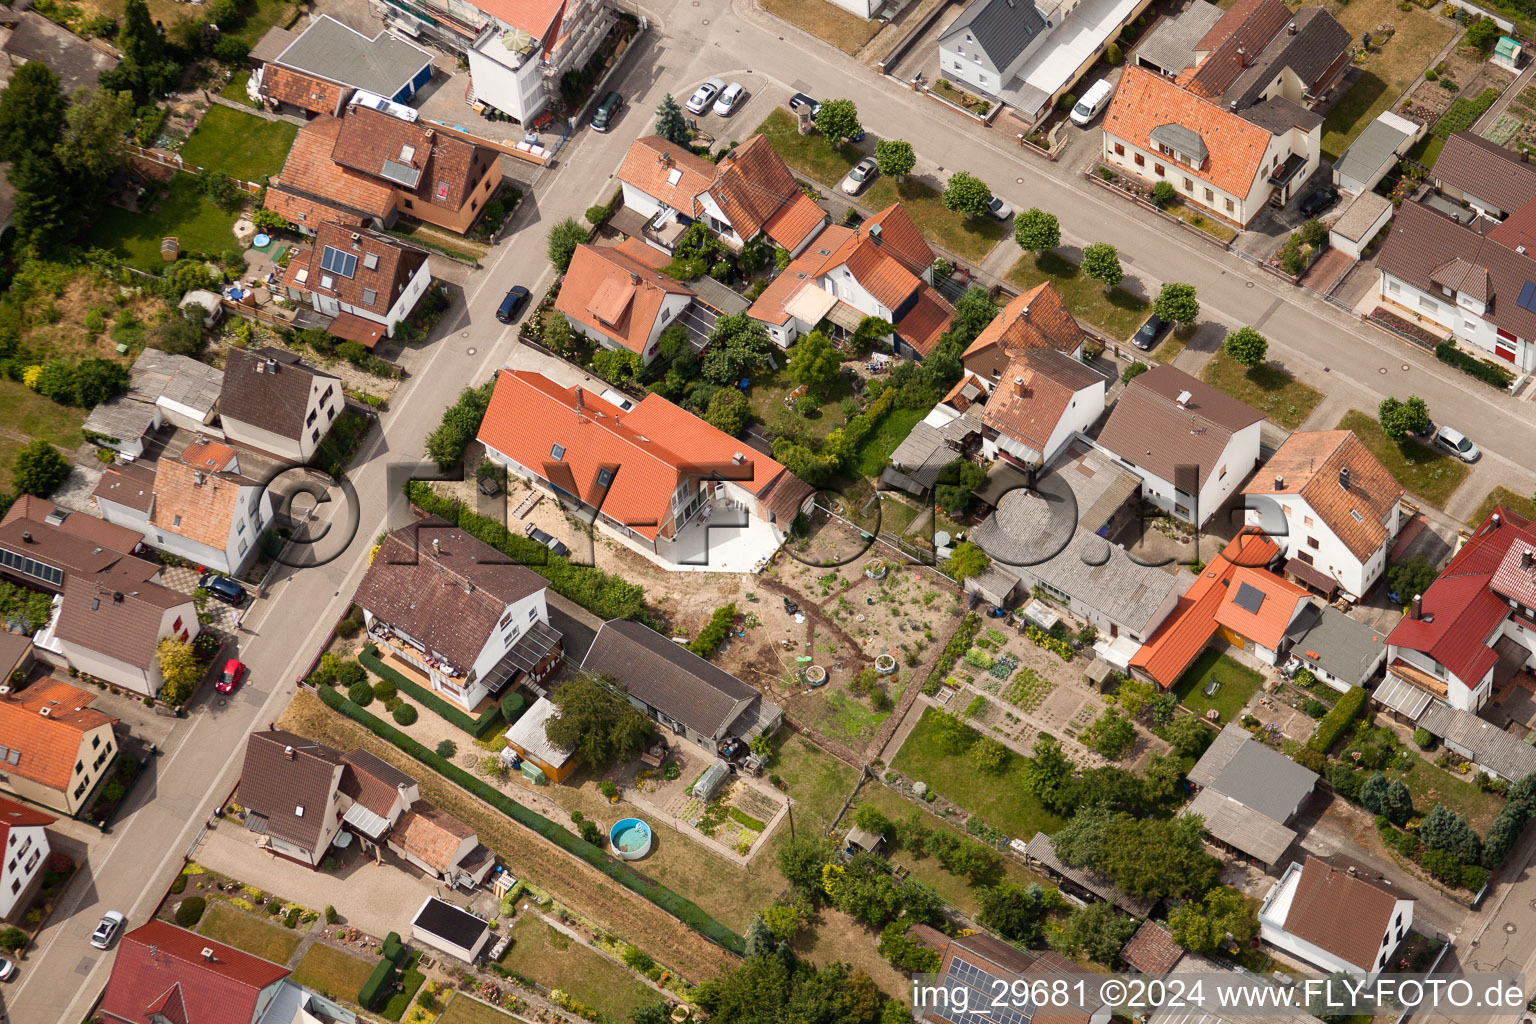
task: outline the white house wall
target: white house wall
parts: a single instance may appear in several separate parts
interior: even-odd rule
[[[518,69],[513,69],[486,55],[477,48],[471,47],[468,53],[471,77],[476,97],[522,122],[526,122],[540,113],[548,103],[548,97],[539,68],[540,60],[533,54]],[[487,46],[500,46],[499,34],[488,41]]]
[[[50,847],[44,827],[39,825],[26,826],[12,826],[9,830],[7,847],[0,854],[9,863],[13,857],[16,861],[15,870],[0,875],[0,919],[9,918],[21,900],[32,898],[32,883],[46,868]]]
[[[1480,303],[1460,295],[1453,299],[1441,293],[1427,292],[1385,271],[1381,271],[1380,292],[1384,299],[1453,333],[1456,339],[1481,350],[1489,356],[1519,372],[1530,372],[1536,368],[1536,351],[1527,339],[1501,339],[1495,326],[1483,318],[1484,309]]]
[[[1352,597],[1359,598],[1379,579],[1385,567],[1386,553],[1399,529],[1398,508],[1394,508],[1387,525],[1389,535],[1363,563],[1316,514],[1307,501],[1299,495],[1265,495],[1282,509],[1286,530],[1286,536],[1272,538],[1280,544],[1283,559],[1305,556],[1316,569],[1336,580],[1341,589]],[[1262,526],[1262,510],[1250,508],[1245,515],[1248,525]]]
[[[1102,381],[1076,392],[1050,435],[1042,455],[1044,464],[1049,465],[1064,445],[1080,432],[1085,433],[1098,419],[1104,411],[1106,395],[1106,382]]]

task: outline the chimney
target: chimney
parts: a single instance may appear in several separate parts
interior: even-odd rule
[[[1276,475],[1274,479],[1274,488],[1278,491],[1284,489],[1285,485],[1283,475]]]
[[[290,760],[296,760],[295,749],[290,745],[284,747],[284,755]]]
[[[1025,378],[1021,375],[1014,378],[1014,394],[1021,397],[1025,395]]]
[[[1350,487],[1350,470],[1348,466],[1343,466],[1339,472],[1339,485],[1347,491]]]
[[[584,421],[584,390],[578,385],[574,390],[577,421],[579,423]]]
[[[744,463],[744,454],[739,451],[733,454],[732,459],[733,464],[740,465]]]
[[[214,951],[211,947],[204,947],[201,951],[201,956],[208,961],[213,961],[215,956]]]
[[[278,361],[274,358],[269,358],[267,361],[267,372],[275,375],[278,371]]]
[[[1416,594],[1411,599],[1408,611],[1408,618],[1415,620],[1420,619],[1422,614],[1422,596]]]
[[[1496,512],[1491,516],[1491,524],[1492,528],[1496,529],[1502,524],[1502,517],[1500,513]]]
[[[1521,150],[1521,162],[1526,163],[1530,163],[1530,156],[1529,151],[1525,150]]]
[[[1248,66],[1246,51],[1245,47],[1240,45],[1237,50],[1237,55],[1241,66],[1245,68]]]
[[[1288,34],[1292,36],[1297,35],[1298,30],[1296,22],[1293,21],[1288,24]]]
[[[124,592],[116,591],[112,593],[112,599],[114,604],[123,604],[125,597],[123,593]]]
[[[28,531],[22,533],[22,542],[29,544],[34,543],[33,535]]]
[[[1021,312],[1021,317],[1024,322],[1030,322],[1030,306],[1026,305]]]
[[[440,539],[436,538],[432,538],[432,547],[434,556],[440,556],[441,552],[440,545]]]
[[[194,469],[194,486],[201,486],[205,481],[205,477],[201,470]]]
[[[1523,551],[1520,565],[1523,570],[1530,571],[1536,564],[1536,557],[1531,548],[1527,547]]]
[[[635,286],[640,285],[641,281],[639,274],[632,271],[629,276],[631,284]]]

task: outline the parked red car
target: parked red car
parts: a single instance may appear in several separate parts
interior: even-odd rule
[[[246,672],[246,667],[239,659],[231,658],[227,662],[219,680],[216,684],[216,691],[227,694],[233,692],[243,679]]]

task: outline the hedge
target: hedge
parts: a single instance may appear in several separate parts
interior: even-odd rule
[[[385,664],[378,656],[378,647],[370,642],[363,647],[358,656],[360,662],[381,679],[393,683],[398,690],[412,697],[442,718],[478,739],[487,735],[501,723],[500,708],[494,704],[476,719],[458,707]]]
[[[515,724],[525,711],[527,706],[524,696],[517,692],[512,692],[503,696],[500,701],[500,709],[503,718],[508,725]]]
[[[712,655],[729,636],[732,630],[737,613],[736,604],[730,603],[715,609],[707,624],[687,646],[688,650],[698,656],[706,659]]]
[[[578,565],[552,553],[545,547],[507,529],[503,523],[473,513],[461,502],[436,495],[427,481],[413,480],[406,484],[406,495],[414,505],[430,514],[438,515],[548,580],[552,589],[604,619],[623,618],[635,620],[654,629],[660,629],[663,625],[646,605],[645,589],[618,576],[590,566]]]
[[[1359,714],[1366,701],[1366,691],[1358,686],[1353,686],[1337,701],[1335,705],[1321,720],[1306,744],[1307,748],[1323,753],[1327,752],[1343,732]]]
[[[1489,384],[1502,389],[1507,388],[1514,378],[1514,374],[1490,360],[1480,359],[1463,351],[1450,342],[1442,341],[1436,347],[1435,352],[1437,359]]]
[[[395,964],[387,957],[383,957],[378,963],[360,988],[357,997],[358,1004],[369,1010],[375,1010],[381,995],[387,991],[395,973]]]
[[[176,910],[175,915],[176,924],[184,928],[191,928],[199,922],[205,910],[206,902],[204,897],[194,896],[183,900]]]
[[[332,688],[323,687],[317,692],[326,704],[355,721],[479,799],[598,869],[615,881],[648,900],[716,944],[739,955],[744,954],[745,945],[741,936],[711,917],[695,904],[666,887],[650,881],[637,874],[626,865],[613,859],[596,847],[439,756],[433,751],[357,706]]]
[[[418,990],[425,981],[424,974],[415,966],[420,955],[412,954],[402,966],[403,970],[400,989],[393,992],[380,1013],[386,1020],[399,1021],[413,1000]]]
[[[382,946],[382,955],[392,963],[398,965],[405,954],[406,950],[398,933],[392,930],[386,937]]]
[[[982,623],[980,615],[974,611],[965,616],[948,642],[931,672],[921,687],[923,693],[929,695],[937,693],[945,677],[957,659],[968,651],[981,627]]]

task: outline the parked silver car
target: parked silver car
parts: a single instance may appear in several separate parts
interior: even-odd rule
[[[723,90],[713,104],[713,111],[717,116],[726,117],[733,113],[742,100],[745,94],[744,86],[738,82],[733,82]]]
[[[725,87],[725,82],[718,78],[710,78],[699,87],[686,102],[686,109],[693,114],[704,114],[709,108],[719,94]]]
[[[843,192],[849,195],[858,195],[878,174],[876,159],[872,157],[865,157],[855,164],[842,180],[840,187]]]
[[[1463,434],[1455,429],[1447,426],[1440,426],[1436,431],[1434,437],[1435,442],[1463,461],[1469,463],[1476,462],[1481,456],[1480,448]]]

